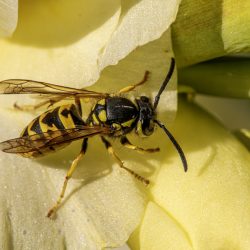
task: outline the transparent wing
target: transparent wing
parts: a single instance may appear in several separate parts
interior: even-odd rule
[[[59,146],[77,140],[97,135],[99,134],[106,135],[110,134],[111,132],[110,128],[106,127],[94,126],[93,127],[87,126],[80,126],[75,128],[69,129],[52,131],[38,134],[11,139],[0,143],[0,148],[3,152],[10,153],[14,153],[18,154],[34,152],[41,152],[45,151],[50,148],[55,146]]]
[[[30,80],[18,79],[10,79],[8,80],[0,81],[0,94],[29,94],[52,95],[59,95],[63,97],[71,96],[75,97],[75,96],[84,98],[104,98],[109,96],[110,95],[106,93],[102,93],[91,91],[85,89],[81,89],[66,87],[58,85],[42,82]]]

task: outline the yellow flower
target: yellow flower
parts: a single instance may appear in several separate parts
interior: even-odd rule
[[[147,43],[160,37],[175,18],[179,1],[159,1],[147,0],[137,1],[97,0],[79,1],[19,1],[19,16],[17,28],[10,38],[0,40],[0,80],[11,78],[23,78],[82,88],[90,85],[97,81],[102,70],[101,78],[93,87],[97,90],[114,92],[127,85],[140,81],[146,69],[153,73],[145,87],[139,91],[153,97],[161,84],[168,70],[169,58],[172,57],[169,31],[162,38],[143,46]],[[82,161],[69,184],[64,202],[59,210],[57,219],[52,221],[45,217],[48,210],[53,204],[60,191],[65,174],[70,162],[79,151],[79,144],[72,145],[53,155],[37,160],[24,159],[19,156],[1,153],[1,164],[0,191],[1,249],[15,248],[30,249],[98,249],[123,245],[140,221],[147,201],[144,187],[125,172],[119,169],[110,159],[98,138],[92,138],[86,158]],[[23,103],[32,102],[27,96],[14,96],[1,96],[0,101],[1,126],[0,130],[1,140],[17,137],[23,128],[34,118],[34,114],[9,109],[14,102]],[[116,146],[118,152],[128,167],[135,168],[141,173],[151,172],[150,165],[158,164],[157,157],[151,162],[152,156],[137,156],[129,151],[120,149]],[[169,105],[161,105],[160,113],[170,109],[169,121],[176,111],[176,77],[174,76],[167,91],[162,97],[162,103],[167,101]],[[131,54],[116,65],[108,67],[125,57],[129,53]],[[142,46],[132,53],[138,46]]]
[[[188,172],[184,174],[179,166],[179,158],[171,147],[167,147],[167,154],[162,154],[160,166],[154,175],[154,182],[149,191],[150,201],[147,205],[143,219],[140,226],[131,238],[129,242],[132,249],[151,250],[181,250],[198,249],[202,250],[213,249],[242,249],[246,250],[250,248],[250,178],[250,155],[246,148],[239,143],[227,130],[214,119],[194,104],[181,100],[179,104],[177,119],[174,124],[173,131],[187,156],[189,167]],[[164,149],[164,145],[160,144],[161,148]]]
[[[149,191],[150,201],[147,206],[143,219],[139,227],[130,239],[129,243],[132,249],[151,250],[182,250],[197,249],[201,250],[220,249],[250,249],[250,155],[246,148],[240,144],[232,134],[214,119],[195,105],[181,100],[178,110],[177,118],[173,126],[173,131],[186,153],[189,166],[187,174],[181,174],[181,170],[176,166],[180,163],[178,156],[168,146],[168,154],[162,157],[160,166],[152,178],[154,182]],[[224,1],[211,1],[183,0],[176,21],[173,26],[173,45],[179,67],[190,66],[178,70],[179,82],[184,85],[188,85],[188,91],[217,96],[240,98],[246,98],[245,126],[249,128],[249,95],[250,91],[249,76],[249,53],[242,58],[237,57],[221,60],[206,62],[196,65],[192,64],[220,56],[240,52],[249,52],[249,22],[250,18],[249,1],[228,0]],[[227,114],[228,126],[236,123],[244,114],[240,106],[233,114],[233,105],[226,108],[223,113]],[[223,109],[214,110],[217,115]],[[245,129],[245,134],[248,138],[249,146],[249,136]]]
[[[87,154],[81,162],[69,183],[64,201],[58,212],[56,220],[49,220],[45,215],[54,203],[61,189],[65,174],[71,162],[79,151],[80,143],[76,143],[54,154],[35,160],[25,159],[17,155],[10,155],[0,152],[0,249],[85,249],[89,250],[120,246],[128,240],[131,248],[140,250],[191,249],[205,250],[214,249],[250,249],[250,154],[231,134],[209,115],[194,104],[181,99],[176,120],[173,122],[177,108],[176,87],[177,80],[175,72],[166,91],[162,95],[158,109],[158,117],[173,133],[185,152],[190,169],[185,173],[179,156],[165,134],[158,128],[151,137],[143,140],[132,134],[130,137],[134,144],[144,147],[160,147],[162,152],[146,155],[139,155],[135,152],[124,149],[114,140],[114,147],[126,166],[150,179],[151,185],[146,188],[126,172],[118,168],[109,157],[99,138],[91,138]],[[37,1],[21,0],[19,4],[18,26],[11,37],[0,39],[0,80],[11,78],[31,79],[80,88],[91,86],[92,90],[116,93],[121,88],[140,81],[146,69],[151,72],[150,78],[144,86],[129,94],[128,99],[142,94],[154,98],[168,70],[170,58],[172,54],[169,25],[174,21],[180,0],[162,0],[115,0]],[[207,54],[208,42],[215,41],[220,30],[213,22],[220,9],[215,7],[212,2],[206,5],[197,0],[182,2],[181,14],[174,27],[174,44],[180,65],[187,65],[236,50],[239,41],[230,33],[231,22],[228,13],[228,5],[237,1],[224,1],[222,10],[224,14],[222,40],[224,46],[216,43]],[[1,125],[0,130],[1,141],[17,137],[21,131],[41,110],[35,114],[17,111],[10,108],[14,102],[29,103],[33,101],[27,96],[7,96],[1,95],[0,100]],[[14,31],[17,20],[17,1],[0,1],[0,36],[8,36]],[[193,88],[197,86],[195,81],[199,81],[199,87],[209,83],[213,78],[206,68],[198,78],[189,79]],[[191,12],[205,20],[199,27],[186,22]],[[185,76],[192,72],[182,68],[180,72],[181,84],[186,82]],[[249,85],[243,83],[244,96],[249,96]],[[247,10],[240,17],[248,20]],[[92,103],[86,104],[86,113]],[[7,6],[10,14],[2,6]],[[215,88],[207,88],[212,92]],[[197,39],[193,41],[194,33]],[[232,79],[230,74],[228,80]]]
[[[16,0],[1,0],[0,3],[0,37],[5,37],[11,35],[14,31],[16,27],[17,23],[18,7],[18,1]]]

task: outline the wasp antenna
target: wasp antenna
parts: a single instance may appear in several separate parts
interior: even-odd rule
[[[185,173],[188,169],[188,166],[186,158],[182,149],[178,143],[170,132],[160,121],[156,120],[154,120],[155,123],[161,128],[162,128],[169,138],[175,147],[179,154],[180,158],[181,158]]]
[[[175,59],[173,58],[171,58],[171,61],[169,70],[167,75],[159,90],[159,91],[155,98],[153,106],[153,108],[155,111],[157,107],[160,99],[160,97],[162,93],[166,87],[168,83],[171,78],[174,71],[175,65]]]

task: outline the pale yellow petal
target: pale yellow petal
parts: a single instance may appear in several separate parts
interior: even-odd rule
[[[195,105],[185,102],[181,102],[178,111],[177,119],[174,125],[173,132],[186,154],[189,166],[187,173],[184,173],[181,167],[180,159],[174,148],[168,145],[168,153],[162,156],[161,166],[155,178],[155,182],[151,189],[152,200],[166,213],[166,219],[170,215],[173,220],[184,230],[183,245],[188,239],[193,249],[201,250],[208,249],[240,249],[245,250],[250,249],[250,153],[234,137],[211,117]],[[145,246],[145,242],[141,242],[140,231],[131,243],[139,242],[141,246]],[[172,237],[170,245],[180,244],[180,239],[177,234],[176,238]],[[153,229],[154,224],[149,224],[150,220],[146,220],[147,226],[151,228],[153,234],[158,232],[158,229]],[[143,220],[141,227],[145,231]],[[164,233],[172,228],[168,226]]]
[[[63,85],[85,86],[95,81],[99,76],[99,71],[97,63],[100,51],[105,45],[118,24],[121,11],[120,1],[114,0],[103,1],[99,0],[83,1],[78,0],[73,2],[65,1],[30,1],[20,1],[19,12],[19,19],[17,29],[11,38],[0,41],[0,79],[17,78],[31,79],[50,82]]]
[[[106,66],[111,64],[115,64],[122,58],[126,56],[129,52],[133,50],[137,47],[147,43],[160,37],[163,33],[172,23],[175,20],[180,2],[180,0],[161,0],[157,1],[153,0],[141,0],[143,1],[133,0],[128,1],[126,0],[121,0],[121,10],[122,10],[118,26],[112,35],[102,54],[100,58],[100,67],[102,68]]]
[[[9,36],[13,33],[15,29],[17,24],[18,12],[18,0],[1,0],[0,3],[0,37],[4,37]]]
[[[54,203],[60,191],[66,171],[71,161],[79,151],[80,143],[76,143],[53,155],[37,160],[24,159],[19,156],[1,153],[1,160],[0,169],[4,174],[0,176],[0,186],[4,187],[0,193],[2,207],[0,217],[5,219],[3,224],[0,228],[0,242],[6,245],[10,244],[16,247],[22,246],[22,249],[36,249],[41,244],[47,249],[100,249],[104,247],[112,247],[122,245],[140,222],[144,211],[146,199],[145,187],[126,172],[118,168],[109,157],[99,138],[94,138],[89,140],[89,148],[85,158],[81,162],[69,185],[63,205],[59,210],[57,219],[53,221],[45,218],[47,211]],[[141,80],[146,70],[150,70],[151,74],[145,85],[135,90],[130,97],[146,94],[153,99],[161,85],[168,71],[171,56],[170,33],[166,32],[161,38],[137,49],[117,65],[108,67],[104,70],[101,78],[92,88],[96,90],[115,92],[127,85],[136,83]],[[12,110],[11,106],[15,101],[28,102],[28,97],[12,95],[0,97],[2,123],[0,130],[1,140],[17,137],[22,129],[32,120],[34,114]],[[151,164],[158,165],[157,155],[139,155],[114,143],[118,154],[128,167],[150,178],[155,167],[151,168]],[[175,73],[163,95],[157,110],[169,120],[174,116],[176,109],[176,75]],[[139,145],[152,143],[152,139],[142,141],[133,137],[133,142]]]
[[[156,204],[152,202],[149,202],[145,212],[143,223],[141,227],[140,234],[141,250],[164,250],[168,249],[175,250],[191,250],[192,248],[191,243],[190,243],[185,231],[174,218],[172,218],[170,214],[168,214]]]
[[[52,82],[57,84],[70,85],[77,87],[82,87],[87,86],[95,82],[99,77],[100,71],[105,67],[111,64],[115,64],[133,50],[137,47],[155,39],[159,38],[175,19],[180,0],[159,1],[147,0],[140,1],[136,0],[128,1],[106,0],[108,1],[96,0],[89,0],[83,1],[77,0],[72,2],[64,1],[37,1],[21,0],[20,5],[18,26],[12,38],[5,40],[0,40],[0,51],[1,55],[0,60],[0,79],[13,78],[21,78]]]

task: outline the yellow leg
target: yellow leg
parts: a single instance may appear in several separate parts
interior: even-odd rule
[[[46,101],[39,103],[35,105],[23,105],[21,106],[16,103],[13,104],[14,108],[22,111],[33,111],[39,108],[48,104],[50,104],[50,100],[46,100]]]
[[[121,94],[129,92],[133,90],[137,87],[145,83],[148,79],[149,73],[151,72],[147,71],[146,71],[142,80],[138,83],[134,85],[131,85],[121,89],[122,90],[119,90],[117,94]]]
[[[107,140],[103,137],[101,137],[102,140],[109,153],[118,164],[120,167],[124,169],[131,174],[137,179],[142,182],[147,186],[150,182],[149,180],[138,174],[132,170],[126,167],[125,167],[123,163],[114,151],[113,147],[112,146],[108,140]]]
[[[57,96],[55,97],[51,97],[51,98],[39,103],[35,105],[23,105],[21,106],[16,103],[13,104],[14,108],[22,111],[34,111],[42,107],[47,105],[47,109],[48,108],[52,106],[58,102],[59,102],[66,98],[66,96]]]
[[[122,139],[120,140],[121,144],[127,148],[134,150],[135,150],[140,153],[150,153],[159,152],[160,150],[160,148],[149,148],[147,149],[141,148],[130,143],[128,139],[126,139],[128,138],[124,136],[120,138]]]
[[[88,139],[87,138],[83,141],[81,150],[77,157],[75,158],[70,167],[65,178],[63,186],[59,197],[57,200],[55,205],[51,208],[47,214],[47,218],[48,216],[49,218],[54,214],[55,214],[64,196],[68,182],[76,168],[78,164],[78,163],[86,152],[87,148],[87,143]]]

